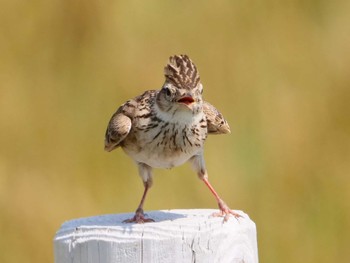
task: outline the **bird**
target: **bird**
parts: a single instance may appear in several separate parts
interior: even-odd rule
[[[170,57],[164,69],[165,83],[157,90],[147,90],[141,95],[127,101],[118,108],[109,121],[105,135],[105,150],[109,152],[120,147],[137,165],[139,174],[144,184],[144,191],[140,202],[133,217],[122,222],[127,223],[141,223],[154,222],[153,218],[148,218],[145,214],[143,208],[148,191],[153,184],[152,173],[153,168],[162,168],[167,169],[179,166],[189,161],[197,175],[206,185],[214,196],[218,204],[219,212],[212,216],[221,216],[226,222],[231,215],[237,219],[242,216],[230,209],[218,194],[208,180],[208,173],[204,162],[203,147],[208,134],[226,134],[230,133],[229,125],[222,114],[212,105],[202,99],[203,87],[197,67],[187,55],[175,55]]]

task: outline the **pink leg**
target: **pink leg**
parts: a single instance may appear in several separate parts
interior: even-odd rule
[[[124,220],[123,223],[139,223],[154,222],[154,220],[150,218],[145,218],[145,215],[143,209],[144,202],[146,198],[147,193],[152,184],[152,176],[151,172],[152,168],[146,164],[140,163],[138,165],[140,175],[143,180],[144,184],[144,192],[140,203],[135,213],[134,217]]]
[[[207,186],[213,194],[217,200],[220,211],[221,212],[215,213],[214,212],[213,216],[223,216],[225,222],[227,221],[230,215],[232,215],[237,219],[242,216],[230,209],[226,204],[219,196],[206,177],[202,178],[203,181]]]
[[[154,222],[154,220],[150,218],[146,219],[144,214],[143,207],[144,203],[149,187],[147,183],[145,183],[145,189],[140,203],[135,213],[134,217],[124,220],[123,223],[139,223]]]
[[[235,212],[231,210],[230,209],[226,204],[219,196],[208,180],[208,177],[207,172],[205,166],[204,159],[202,154],[192,157],[190,161],[191,161],[194,169],[197,173],[199,177],[207,186],[213,194],[217,200],[220,211],[221,212],[213,214],[213,216],[220,216],[224,217],[224,221],[227,221],[230,215],[232,215],[237,219],[242,216]]]

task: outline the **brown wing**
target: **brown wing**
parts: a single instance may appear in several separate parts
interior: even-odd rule
[[[206,116],[208,129],[208,134],[225,134],[230,133],[230,128],[227,122],[224,118],[222,114],[212,105],[209,103],[204,101],[203,104],[203,110]]]
[[[124,104],[120,107],[118,109],[113,115],[108,125],[105,136],[105,151],[111,151],[120,146],[120,143],[126,138],[130,131],[132,126],[132,122],[131,119],[133,115],[132,109],[136,106],[132,105],[136,102],[134,100],[130,100]]]

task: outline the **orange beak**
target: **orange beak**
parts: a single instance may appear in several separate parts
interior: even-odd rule
[[[176,102],[181,103],[182,103],[186,105],[189,105],[193,103],[194,101],[193,97],[188,95],[184,97],[183,97]]]

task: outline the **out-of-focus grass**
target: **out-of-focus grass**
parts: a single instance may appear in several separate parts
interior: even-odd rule
[[[103,151],[104,132],[111,114],[121,103],[147,89],[160,88],[163,82],[162,69],[169,55],[180,53],[189,54],[199,68],[205,89],[205,98],[219,108],[229,121],[233,132],[228,136],[210,136],[205,147],[210,180],[232,208],[245,210],[257,224],[260,262],[349,262],[348,245],[350,226],[350,73],[350,5],[348,1],[220,1],[215,3],[148,1],[17,1],[1,0],[0,5],[0,233],[0,262],[49,262],[53,260],[52,238],[62,222],[68,219],[99,214],[134,211],[142,192],[142,185],[132,161],[119,150],[109,154]],[[188,166],[155,172],[155,184],[146,203],[146,210],[216,207],[213,197]]]

